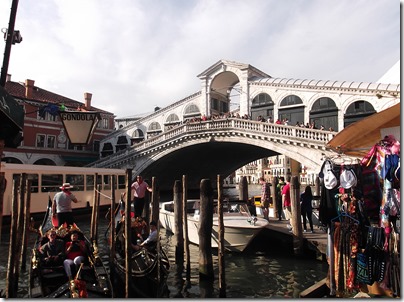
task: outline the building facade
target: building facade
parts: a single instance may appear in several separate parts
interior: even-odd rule
[[[20,145],[16,148],[4,148],[2,161],[11,163],[32,164],[67,166],[83,166],[98,159],[100,148],[100,141],[109,134],[114,131],[114,114],[97,108],[92,106],[92,93],[84,93],[84,98],[83,102],[76,101],[41,88],[35,85],[34,80],[27,80],[23,83],[11,81],[11,76],[8,76],[5,87],[5,89],[23,108],[25,114],[24,119],[24,125]],[[83,145],[71,144],[58,114],[60,110],[69,111],[98,111],[101,115],[101,119],[98,123],[89,144]]]

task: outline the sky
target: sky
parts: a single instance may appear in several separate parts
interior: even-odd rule
[[[8,70],[12,81],[23,82],[27,79],[35,80],[35,86],[84,103],[84,92],[92,93],[92,105],[115,114],[117,118],[136,116],[152,112],[156,106],[165,107],[200,90],[201,84],[198,75],[220,60],[228,60],[249,64],[275,78],[307,79],[365,82],[376,82],[394,65],[400,60],[400,16],[401,2],[396,0],[169,0],[34,0],[19,0],[14,30],[19,30],[23,39],[21,43],[12,46]],[[12,0],[0,0],[0,29],[8,29]]]

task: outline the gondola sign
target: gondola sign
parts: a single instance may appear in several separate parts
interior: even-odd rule
[[[101,119],[101,116],[99,112],[83,111],[65,111],[61,112],[58,112],[71,144],[88,144],[98,123]]]

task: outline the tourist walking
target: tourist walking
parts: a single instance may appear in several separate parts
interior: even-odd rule
[[[66,222],[67,226],[73,225],[74,219],[72,212],[72,202],[77,203],[78,201],[74,194],[69,190],[73,188],[69,183],[64,183],[60,188],[61,192],[56,193],[53,199],[52,214],[55,218],[57,215],[58,224],[58,228]]]
[[[259,181],[261,185],[261,206],[263,213],[264,219],[269,220],[269,215],[270,195],[270,189],[269,184],[265,181],[264,177],[260,177]]]
[[[312,203],[313,197],[312,193],[311,188],[310,186],[306,186],[305,191],[301,194],[300,198],[301,204],[301,214],[303,218],[303,226],[304,232],[307,232],[306,217],[307,217],[310,226],[311,232],[312,233],[314,232],[313,228],[312,215]]]
[[[285,217],[289,222],[288,228],[290,229],[290,232],[292,232],[292,223],[291,218],[292,220],[291,207],[290,187],[290,176],[287,176],[286,183],[283,188],[282,191],[282,198],[283,208],[285,213]]]
[[[145,201],[145,196],[146,190],[150,192],[152,192],[152,190],[146,182],[144,182],[142,176],[138,175],[136,181],[132,183],[131,188],[133,192],[133,197],[134,197],[133,201],[134,207],[134,213],[135,217],[142,217],[143,210]]]
[[[282,219],[283,210],[282,201],[282,190],[285,184],[285,180],[283,176],[282,175],[279,179],[278,183],[276,187],[276,196],[277,212],[277,216],[280,222]]]

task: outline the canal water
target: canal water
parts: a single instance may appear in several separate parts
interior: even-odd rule
[[[271,244],[270,239],[265,238],[269,242],[254,242],[253,247],[245,253],[237,254],[225,254],[226,298],[298,298],[300,292],[322,279],[326,276],[328,267],[326,263],[314,259],[294,257],[290,250],[286,251],[284,247]],[[199,282],[199,251],[197,245],[190,245],[191,271],[191,279],[186,281],[186,272],[175,265],[175,250],[174,237],[161,228],[161,243],[169,258],[171,265],[168,281],[168,293],[166,298],[219,298],[218,265],[218,255],[213,255],[215,279],[211,282]],[[9,235],[3,233],[2,237],[0,259],[0,289],[5,290],[6,286]],[[103,258],[108,268],[108,247],[104,236],[108,223],[102,216],[98,224],[99,248]],[[28,298],[28,272],[21,272],[19,281],[18,298]],[[90,227],[89,217],[78,217],[77,222],[78,226],[88,235]],[[249,196],[259,194],[259,186],[251,187]],[[233,196],[238,195],[238,188],[233,188],[224,193]],[[33,245],[34,236],[32,234],[29,247]],[[29,267],[29,257],[27,257],[27,270]]]

